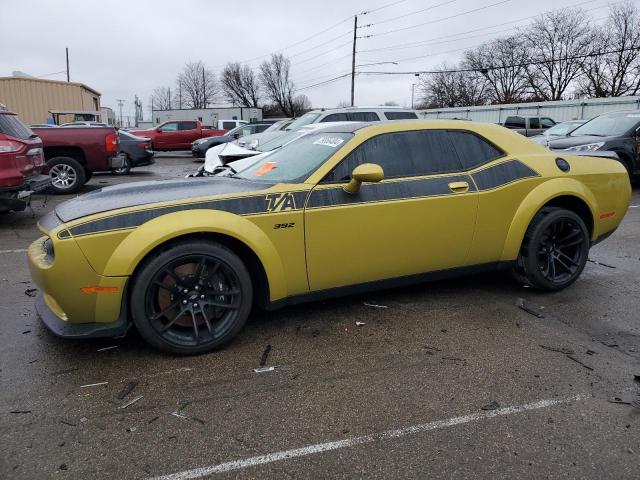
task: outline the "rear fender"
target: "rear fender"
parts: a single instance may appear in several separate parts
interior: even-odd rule
[[[147,254],[160,245],[181,236],[200,233],[214,233],[229,236],[247,245],[257,256],[264,268],[267,277],[271,301],[285,297],[287,293],[283,263],[276,249],[265,233],[254,224],[245,218],[228,212],[207,210],[202,209],[171,213],[154,219],[138,227],[119,244],[107,262],[104,272],[105,276],[131,276],[138,265]]]
[[[556,178],[547,181],[539,185],[524,198],[514,216],[507,235],[500,261],[510,261],[516,259],[518,255],[528,227],[536,213],[546,204],[555,198],[563,196],[574,196],[585,202],[589,209],[594,220],[594,227],[596,222],[594,213],[599,211],[598,204],[593,193],[580,182],[570,178]],[[596,228],[594,228],[592,238],[596,232]]]

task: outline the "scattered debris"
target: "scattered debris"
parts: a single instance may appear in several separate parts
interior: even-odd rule
[[[500,407],[499,403],[495,401],[492,401],[491,403],[481,407],[481,410],[486,411],[491,411],[499,409]]]
[[[36,296],[37,288],[28,288],[30,289],[26,289],[24,292],[25,295],[30,297],[34,297]]]
[[[515,305],[521,309],[532,315],[536,316],[538,318],[545,318],[543,314],[539,310],[544,307],[538,307],[528,302],[524,299],[519,297],[516,301]]]
[[[125,430],[129,433],[135,432],[137,429],[137,427],[133,426],[135,427],[129,427]]]
[[[31,410],[13,410],[9,412],[12,414],[27,414],[31,413]]]
[[[100,386],[107,385],[108,383],[106,380],[105,382],[101,382],[90,384],[81,385],[80,388],[86,388]]]
[[[65,472],[68,468],[67,465],[63,463],[63,465],[62,463],[59,467],[60,470],[65,470]]]
[[[608,400],[609,403],[620,404],[628,405],[633,407],[637,409],[640,409],[640,398],[632,400],[624,400],[618,397],[616,397],[612,400]]]
[[[619,346],[617,342],[618,341],[616,341],[612,339],[608,339],[600,342],[605,346],[612,348],[618,347]]]
[[[27,334],[31,332],[31,330],[26,330],[21,333],[23,334]]]
[[[192,420],[193,420],[199,423],[204,425],[206,422],[203,420],[199,418],[194,416],[193,418],[192,416]]]
[[[464,359],[463,358],[448,356],[444,356],[440,358],[443,360],[456,361],[464,361]]]
[[[186,419],[187,417],[187,416],[181,413],[176,411],[177,412],[172,412],[171,415],[182,419]]]
[[[176,417],[179,418],[184,419],[188,418],[183,412],[183,410],[191,403],[187,401],[181,401],[183,402],[179,402],[176,411],[172,412],[171,415]]]
[[[137,397],[119,407],[119,409],[124,409],[137,402],[144,397],[141,395]]]
[[[134,390],[138,383],[137,381],[129,381],[124,387],[117,395],[117,399],[122,400]]]
[[[74,372],[75,371],[80,370],[77,368],[69,368],[71,369],[60,370],[52,373],[52,375],[56,376]]]
[[[367,323],[363,322],[356,321],[355,324],[357,326],[362,326],[367,325],[365,324]]]
[[[68,426],[76,427],[77,425],[77,424],[69,422],[65,420],[60,420],[60,424],[61,423]]]
[[[34,359],[34,360],[27,362],[30,364],[36,363],[38,360],[39,359]]]
[[[148,421],[148,424],[150,424],[154,422],[159,419],[159,416],[156,416],[154,417]]]
[[[389,308],[388,306],[375,304],[364,302],[364,306],[366,306],[376,308],[380,308],[385,309]]]
[[[271,366],[269,367],[265,367],[255,368],[254,371],[256,373],[262,373],[274,371],[276,367],[275,366]]]
[[[594,263],[594,264],[609,268],[614,269],[618,268],[616,267],[611,265],[596,261],[592,259],[588,259],[588,262]]]
[[[566,357],[570,359],[587,369],[591,371],[595,370],[594,369],[573,356],[574,355],[567,354]]]
[[[634,374],[634,379],[635,381],[640,383],[640,374]]]
[[[84,423],[88,421],[88,418],[84,417],[83,416],[80,420],[81,423]]]
[[[574,350],[564,347],[552,347],[540,344],[539,346],[544,349],[547,350],[559,353],[562,353],[566,355],[572,355],[575,353]]]
[[[268,344],[262,354],[260,362],[260,367],[264,367],[266,364],[268,357],[269,354],[272,348],[270,344]]]
[[[97,352],[107,351],[108,350],[115,349],[119,347],[119,345],[113,345],[115,346],[111,346],[98,349]]]
[[[588,355],[592,355],[597,354],[597,352],[589,349],[587,349],[585,353]]]

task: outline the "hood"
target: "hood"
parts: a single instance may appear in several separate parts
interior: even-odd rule
[[[224,143],[224,144],[212,147],[208,150],[206,154],[204,168],[206,171],[211,173],[217,167],[236,160],[258,155],[264,153],[259,151],[243,148],[233,143]]]
[[[254,182],[241,179],[225,177],[200,177],[183,179],[137,182],[107,187],[82,195],[61,204],[55,210],[57,216],[64,222],[72,221],[85,216],[121,208],[194,198],[249,192],[267,189],[272,185],[261,182]]]
[[[244,136],[239,138],[236,143],[241,146],[246,146],[250,145],[254,140],[258,140],[258,146],[265,143],[286,133],[286,131],[272,131],[270,132],[265,132],[249,135]]]
[[[584,145],[592,143],[606,142],[619,137],[606,137],[590,135],[582,135],[580,136],[569,136],[557,139],[551,140],[549,143],[549,148],[554,149],[564,149],[575,146]]]

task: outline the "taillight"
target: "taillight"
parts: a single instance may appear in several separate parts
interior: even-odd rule
[[[147,142],[141,142],[137,143],[137,146],[140,147],[145,148],[149,147],[149,143]]]
[[[0,153],[8,153],[20,151],[24,146],[22,143],[10,140],[0,140]]]
[[[118,147],[118,137],[117,133],[112,133],[107,135],[105,140],[106,146],[106,151],[109,153],[117,153]]]

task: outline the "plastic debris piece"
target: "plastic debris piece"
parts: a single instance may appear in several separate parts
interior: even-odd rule
[[[61,423],[68,426],[73,426],[73,427],[77,426],[77,424],[70,422],[69,422],[65,420],[60,420],[60,424]]]
[[[29,288],[24,291],[24,294],[30,297],[34,297],[36,296],[37,288]]]
[[[81,385],[80,388],[86,388],[100,386],[106,385],[109,383],[105,381],[106,382],[100,382],[91,384]]]
[[[573,356],[574,355],[566,354],[567,358],[571,359],[572,360],[585,368],[591,371],[595,370],[594,369]]]
[[[124,409],[137,402],[144,397],[141,395],[137,397],[119,407],[119,409]]]
[[[612,339],[608,339],[600,342],[605,346],[613,348],[620,346],[616,343],[618,342]]]
[[[31,413],[31,410],[13,410],[9,412],[12,414],[27,414]]]
[[[98,349],[97,352],[100,352],[115,349],[119,347],[119,345],[113,345],[115,346],[111,346]]]
[[[204,425],[206,422],[204,420],[194,416],[193,418],[192,416],[192,420],[193,420],[199,423]]]
[[[541,344],[540,343],[540,347],[546,350],[552,351],[553,352],[562,353],[566,355],[572,355],[575,353],[574,350],[564,347],[552,347]]]
[[[375,304],[364,302],[363,305],[366,306],[375,308],[379,308],[386,309],[390,307],[383,305]]]
[[[80,420],[81,423],[84,423],[88,421],[88,418],[84,417],[83,416]]]
[[[148,421],[148,424],[150,424],[154,422],[159,419],[159,416],[156,416],[154,417]]]
[[[365,324],[367,323],[363,322],[356,321],[355,324],[357,326],[362,326],[367,325]]]
[[[594,263],[594,264],[609,268],[614,269],[618,268],[617,267],[604,263],[596,261],[592,259],[588,259],[588,262]]]
[[[130,427],[125,430],[130,433],[132,432],[135,432],[137,429],[137,427],[133,426],[135,427]]]
[[[481,406],[481,410],[486,411],[491,411],[499,409],[500,407],[499,403],[495,401],[494,401],[489,404],[485,405],[482,408]]]
[[[274,371],[276,367],[275,366],[271,366],[269,367],[263,367],[255,368],[254,371],[256,373],[262,373]]]
[[[266,365],[267,359],[272,347],[270,346],[272,345],[268,344],[262,354],[260,362],[260,367],[264,367]]]
[[[124,387],[117,395],[117,400],[122,400],[134,390],[138,383],[137,381],[129,381]]]
[[[544,315],[540,312],[540,308],[533,305],[528,302],[522,298],[517,298],[515,305],[521,309],[532,315],[536,316],[538,318],[544,318]]]

